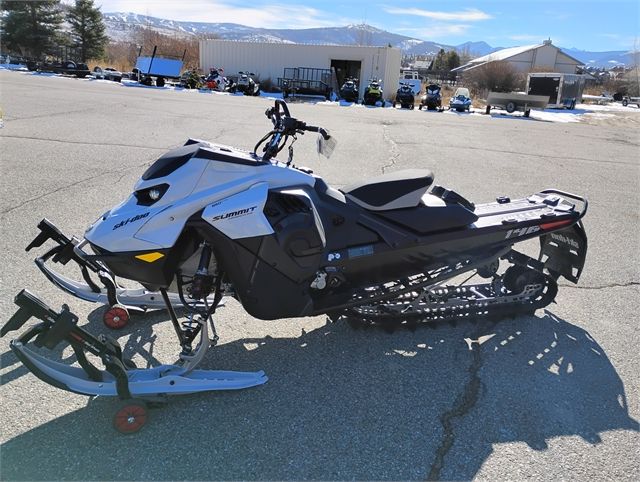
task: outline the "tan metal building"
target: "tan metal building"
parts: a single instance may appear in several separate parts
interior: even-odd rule
[[[361,97],[370,78],[382,79],[385,99],[393,98],[398,87],[401,62],[401,52],[399,48],[360,46],[292,44],[278,43],[247,42],[224,40],[200,40],[200,67],[205,73],[212,67],[223,67],[226,75],[234,75],[240,71],[251,71],[262,79],[270,78],[275,84],[283,75],[285,68],[300,68],[335,69],[338,86],[342,83],[345,77],[358,77],[360,93]]]
[[[552,44],[551,40],[546,40],[541,44],[508,48],[494,52],[490,54],[472,60],[468,63],[453,70],[459,72],[465,72],[492,62],[500,61],[510,64],[517,70],[521,72],[528,72],[534,70],[544,69],[549,72],[553,72],[573,74],[577,72],[577,67],[584,63],[572,57],[565,53],[558,47]]]

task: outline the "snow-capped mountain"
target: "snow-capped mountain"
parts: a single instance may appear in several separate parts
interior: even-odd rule
[[[634,54],[630,51],[608,51],[598,52],[586,51],[574,48],[562,49],[569,55],[583,62],[586,66],[601,67],[614,67],[617,65],[625,65],[627,66],[634,65]]]
[[[130,13],[115,12],[103,14],[108,36],[114,40],[126,40],[136,29],[149,28],[167,35],[192,36],[214,34],[221,39],[283,43],[390,46],[401,48],[406,55],[435,55],[442,48],[447,51],[454,49],[461,53],[469,54],[475,57],[486,55],[502,48],[493,47],[483,41],[469,42],[454,46],[446,45],[405,36],[386,31],[366,24],[355,24],[342,27],[334,27],[299,29],[269,29],[255,28],[233,23],[214,23],[177,21]],[[593,67],[610,67],[622,64],[629,65],[633,64],[632,53],[623,51],[595,52],[573,49],[562,49],[570,55]]]
[[[267,29],[255,28],[237,24],[227,23],[182,22],[131,13],[115,12],[103,14],[109,37],[115,40],[123,40],[132,32],[140,28],[149,28],[168,35],[190,36],[195,35],[214,34],[223,39],[249,41],[262,41],[278,43],[335,44],[384,46],[391,45],[411,54],[436,54],[441,47],[449,51],[452,47],[388,32],[365,24],[355,24],[342,27],[335,27],[300,29]]]
[[[470,42],[470,41],[454,46],[460,52],[467,52],[473,56],[482,56],[487,55],[494,52],[502,49],[504,47],[493,47],[483,41],[475,42]]]

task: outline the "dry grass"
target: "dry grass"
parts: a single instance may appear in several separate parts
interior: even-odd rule
[[[121,71],[130,71],[134,66],[139,53],[139,46],[142,46],[142,55],[152,55],[154,46],[158,46],[156,55],[164,57],[180,58],[184,57],[184,69],[199,68],[199,43],[200,37],[193,36],[187,37],[169,36],[161,34],[151,29],[142,28],[133,31],[128,40],[110,43],[105,50],[104,58],[90,60],[89,65],[91,69],[96,66],[109,66]]]

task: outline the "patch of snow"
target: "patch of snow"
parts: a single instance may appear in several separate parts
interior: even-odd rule
[[[28,71],[27,67],[25,65],[19,64],[0,64],[0,69],[9,70]]]
[[[533,49],[542,46],[539,44],[530,45],[517,47],[513,47],[500,50],[481,57],[476,58],[468,62],[471,64],[482,63],[486,62],[503,60]]]
[[[596,112],[636,112],[640,113],[640,111],[635,104],[630,104],[625,107],[620,103],[614,102],[606,104],[580,104],[576,105],[576,110],[580,109],[580,110]]]
[[[274,92],[273,93],[269,92],[265,92],[261,91],[260,93],[260,97],[263,97],[269,99],[281,99],[283,98],[282,93],[278,93]]]

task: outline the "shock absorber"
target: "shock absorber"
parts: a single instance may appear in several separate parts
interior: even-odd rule
[[[209,267],[212,255],[212,249],[210,245],[203,241],[200,246],[201,250],[201,254],[197,271],[195,272],[191,286],[191,297],[195,300],[206,299],[212,291],[214,283],[214,274],[209,273]]]

